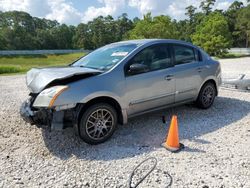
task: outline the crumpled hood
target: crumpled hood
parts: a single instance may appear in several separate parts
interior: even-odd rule
[[[62,80],[75,76],[80,75],[84,75],[88,74],[91,75],[95,75],[101,73],[101,71],[94,69],[79,67],[68,66],[64,67],[60,67],[40,68],[33,68],[29,71],[27,72],[26,79],[27,86],[32,93],[38,93],[42,91],[47,85],[56,80]]]

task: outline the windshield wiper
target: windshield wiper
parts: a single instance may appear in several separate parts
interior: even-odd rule
[[[94,67],[87,66],[81,65],[77,67],[85,68],[96,69],[94,70],[104,71],[98,68]]]
[[[96,69],[98,68],[88,66],[80,65],[79,67],[87,68]]]

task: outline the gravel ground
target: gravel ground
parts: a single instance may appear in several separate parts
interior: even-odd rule
[[[87,145],[74,135],[73,130],[69,128],[61,132],[50,132],[48,128],[32,126],[24,122],[19,115],[19,109],[21,102],[28,96],[28,91],[25,86],[25,76],[5,76],[0,78],[0,187],[126,187],[129,175],[135,166],[148,157],[156,157],[158,161],[156,169],[143,183],[140,187],[164,187],[170,180],[166,173],[168,171],[173,178],[173,187],[250,187],[250,93],[231,91],[222,89],[213,106],[208,110],[200,110],[192,106],[182,106],[157,112],[131,119],[127,125],[118,128],[111,140],[100,145],[94,146]],[[165,137],[168,126],[161,123],[161,116],[165,114],[169,122],[173,113],[178,114],[179,126],[179,135],[182,143],[186,146],[184,150],[175,154],[169,152],[160,146]],[[241,71],[249,73],[250,69],[250,58],[241,58],[243,59],[222,60],[223,75],[237,76]],[[240,65],[235,65],[235,60]]]
[[[250,57],[245,57],[245,58],[227,59],[219,60],[221,64],[222,68],[222,74],[224,78],[236,78],[241,74],[246,74],[246,77],[244,78],[250,78]]]

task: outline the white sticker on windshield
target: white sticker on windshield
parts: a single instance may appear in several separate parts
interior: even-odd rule
[[[126,56],[128,53],[129,52],[115,52],[110,56]]]

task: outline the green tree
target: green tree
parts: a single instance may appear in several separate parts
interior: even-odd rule
[[[11,11],[0,13],[0,31],[2,40],[1,41],[1,49],[19,50],[30,49],[56,49],[55,41],[52,37],[50,30],[53,28],[60,26],[58,22],[34,17],[30,16],[28,13],[16,11]]]
[[[76,29],[75,35],[73,37],[73,42],[74,48],[92,49],[93,49],[92,37],[91,30],[90,32],[89,28],[87,24],[85,24],[82,23],[78,25]]]
[[[50,30],[37,29],[36,32],[36,36],[35,40],[36,38],[37,49],[57,49],[57,44],[53,36],[50,31]]]
[[[178,35],[177,39],[189,42],[191,42],[190,34],[192,34],[192,30],[196,29],[195,28],[191,28],[191,24],[190,24],[189,20],[181,20],[177,22],[178,21],[174,20],[173,23],[175,26],[177,31],[177,35]]]
[[[6,50],[7,45],[6,42],[6,41],[1,32],[0,33],[0,50]]]
[[[143,20],[138,21],[134,29],[131,30],[129,34],[129,38],[132,39],[155,38],[177,38],[177,33],[176,28],[172,22],[170,17],[162,15],[161,16],[157,16],[153,18],[149,12],[148,14],[144,15],[144,16]]]
[[[236,25],[237,21],[236,20],[239,13],[239,10],[243,8],[244,7],[243,3],[238,1],[234,1],[230,6],[228,9],[225,13],[225,17],[227,18],[229,26],[229,31],[232,33],[233,43],[232,45],[238,47],[243,47],[244,45],[244,37],[242,37],[242,33],[238,31],[237,32]]]
[[[200,12],[196,12],[197,8],[191,5],[191,6],[186,7],[186,11],[185,15],[189,16],[188,17],[188,19],[178,21],[178,22],[173,21],[173,24],[175,24],[177,29],[178,35],[178,39],[183,40],[188,42],[192,42],[191,36],[195,33],[196,29],[196,26],[200,24],[203,20],[206,15],[204,13]]]
[[[88,22],[88,28],[90,31],[92,45],[93,45],[91,49],[94,49],[104,45],[110,43],[114,42],[118,40],[116,35],[117,33],[118,28],[117,25],[112,16],[102,17],[104,16],[99,16],[92,21]]]
[[[73,27],[68,27],[67,25],[63,24],[62,25],[52,29],[51,32],[52,35],[56,43],[57,47],[57,49],[69,49],[73,48],[72,43],[72,41],[74,33],[75,28]]]
[[[239,13],[237,14],[236,23],[236,28],[240,34],[242,34],[243,37],[245,41],[245,47],[247,48],[249,47],[250,35],[250,5],[247,6],[247,7],[240,9]]]
[[[10,11],[12,12],[8,12],[0,13],[0,26],[1,30],[0,33],[6,44],[5,49],[17,49],[15,50],[24,49],[33,49],[36,47],[34,41],[35,31],[35,27],[34,22],[32,18],[28,13],[15,11]]]
[[[141,20],[137,17],[135,17],[133,20],[133,24],[135,25]]]
[[[186,6],[186,11],[185,15],[187,15],[191,24],[192,22],[193,24],[195,16],[195,12],[197,8],[191,5],[187,7]]]
[[[200,5],[202,11],[198,12],[196,8],[191,5],[186,8],[186,14],[188,18],[180,21],[173,20],[169,17],[164,15],[152,17],[150,13],[145,15],[142,19],[134,18],[133,21],[128,18],[127,14],[123,14],[116,19],[110,16],[100,16],[85,24],[81,23],[77,27],[60,24],[54,20],[49,20],[30,16],[28,13],[15,11],[3,12],[0,11],[0,49],[12,50],[31,49],[58,49],[75,48],[94,49],[104,45],[110,43],[126,39],[153,38],[174,38],[192,42],[192,39],[196,39],[196,41],[207,39],[206,47],[212,48],[211,43],[218,44],[213,41],[219,41],[219,43],[225,39],[228,39],[228,33],[227,28],[229,28],[229,32],[232,36],[233,46],[238,47],[242,47],[249,46],[250,31],[249,26],[249,6],[245,8],[241,1],[236,1],[224,12],[220,10],[211,11],[216,0],[203,0]],[[209,27],[219,28],[220,33],[222,30],[218,23],[220,22],[225,25],[224,18],[228,23],[224,34],[219,34]],[[228,43],[225,43],[226,49]],[[208,37],[205,33],[208,32]]]
[[[186,11],[185,15],[189,17],[187,18],[189,19],[181,20],[178,22],[173,21],[174,24],[176,25],[178,33],[178,39],[186,41],[191,42],[191,40],[190,36],[195,32],[196,18],[196,10],[197,8],[191,5],[187,7],[186,6]]]
[[[117,24],[117,31],[116,36],[117,34],[117,40],[119,41],[123,39],[123,38],[127,38],[127,32],[131,30],[133,27],[133,23],[129,18],[128,20],[128,15],[125,13],[124,13],[120,16],[119,16],[116,22]]]
[[[207,16],[212,10],[212,6],[213,7],[216,1],[217,0],[203,0],[200,5],[200,7]]]
[[[238,1],[235,1],[229,6],[228,11],[236,11],[244,7],[244,4],[243,3]]]
[[[221,14],[217,12],[215,13],[209,14],[201,23],[201,24],[197,26],[195,34],[192,35],[192,39],[193,43],[201,47],[207,52],[211,55],[213,55],[217,56],[226,53],[226,50],[231,47],[232,40],[231,39],[231,35],[229,31],[228,24],[228,23],[225,17]]]

